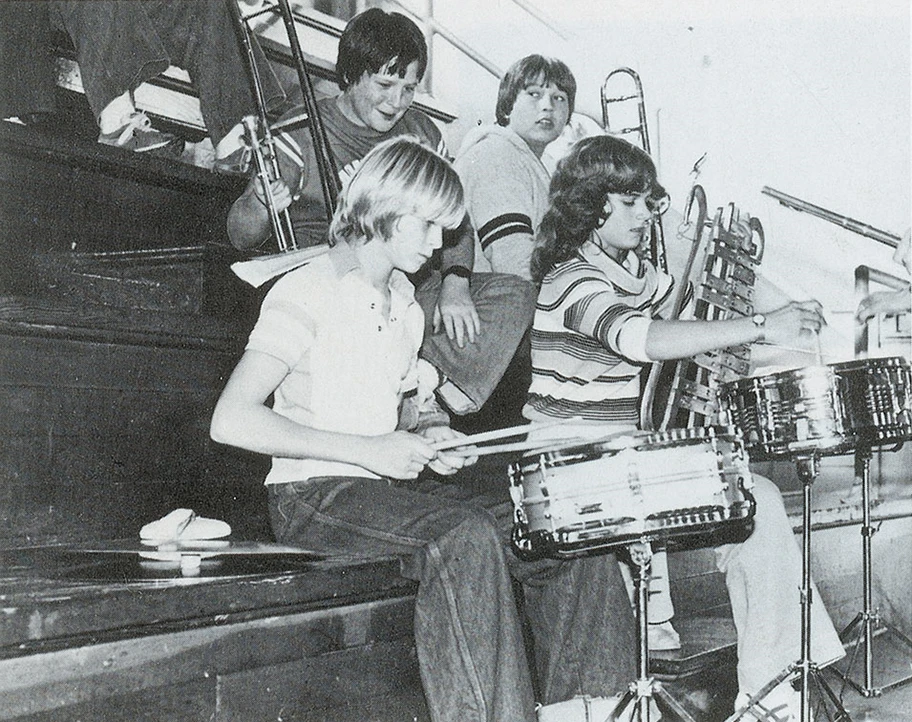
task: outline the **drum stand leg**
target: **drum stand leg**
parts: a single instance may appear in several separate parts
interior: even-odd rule
[[[744,719],[747,714],[752,711],[781,683],[787,680],[800,682],[800,722],[812,722],[810,696],[812,683],[821,697],[819,707],[829,722],[852,722],[850,716],[824,678],[821,671],[811,659],[811,621],[812,583],[810,569],[811,502],[811,486],[818,472],[819,458],[815,455],[810,457],[798,457],[795,464],[803,486],[802,563],[801,610],[801,658],[787,667],[730,717],[725,722],[733,722]],[[830,707],[834,710],[831,716]]]
[[[621,699],[609,718],[609,722],[615,722],[620,719],[628,719],[632,722],[652,722],[658,718],[650,707],[651,700],[655,698],[657,705],[662,706],[676,715],[683,722],[696,722],[681,704],[663,687],[662,683],[648,676],[648,619],[647,615],[649,567],[652,556],[651,546],[648,542],[633,543],[627,548],[632,564],[635,568],[634,581],[636,596],[636,616],[638,631],[638,647],[637,654],[638,676]],[[621,717],[628,706],[633,706],[629,717]]]
[[[872,537],[877,530],[871,523],[871,499],[870,474],[871,448],[866,446],[857,448],[855,460],[856,473],[860,476],[862,489],[863,522],[862,530],[863,608],[839,635],[843,642],[853,648],[850,659],[844,671],[833,668],[834,672],[866,698],[878,696],[884,691],[901,685],[912,680],[912,674],[880,687],[874,685],[873,644],[874,637],[882,635],[885,642],[891,638],[896,641],[898,646],[912,653],[912,641],[898,630],[883,621],[873,602]],[[864,671],[863,682],[858,682],[850,677],[860,649],[863,648]]]

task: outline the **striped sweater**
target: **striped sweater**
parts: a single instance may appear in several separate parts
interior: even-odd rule
[[[645,353],[645,338],[653,318],[668,317],[674,303],[675,285],[673,277],[656,269],[649,261],[640,261],[632,252],[622,266],[591,242],[587,242],[573,258],[554,267],[542,281],[531,334],[533,377],[523,415],[532,420],[579,417],[587,422],[597,422],[633,428],[637,426],[641,368],[648,360]]]

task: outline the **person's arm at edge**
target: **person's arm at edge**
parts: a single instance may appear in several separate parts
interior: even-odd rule
[[[445,244],[441,250],[441,286],[440,297],[434,311],[434,330],[438,331],[443,328],[451,340],[456,342],[459,347],[463,347],[466,341],[473,344],[481,330],[481,322],[470,293],[470,280],[474,262],[474,235],[468,213],[458,228],[445,232]]]
[[[733,319],[704,321],[698,320],[655,320],[650,323],[645,342],[645,351],[648,359],[654,361],[687,358],[706,352],[738,345],[760,342],[776,345],[789,346],[800,342],[803,336],[819,332],[824,323],[819,302],[814,301],[791,302],[786,306],[764,315],[765,321],[763,327],[756,326],[751,317],[741,317]]]

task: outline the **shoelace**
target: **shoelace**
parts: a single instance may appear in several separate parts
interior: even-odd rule
[[[131,138],[136,131],[148,131],[152,127],[150,118],[144,112],[134,112],[130,117],[127,123],[123,128],[117,140],[117,145],[122,146]]]

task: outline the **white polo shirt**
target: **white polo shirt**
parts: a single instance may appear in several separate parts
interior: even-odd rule
[[[362,277],[356,256],[346,243],[339,243],[324,255],[282,277],[267,294],[246,348],[268,354],[285,363],[290,371],[275,392],[274,411],[302,425],[322,430],[371,436],[389,433],[396,429],[402,395],[417,384],[417,354],[423,338],[424,314],[414,298],[414,288],[404,273],[394,271],[389,284],[391,299],[389,319],[384,318],[382,295]],[[376,474],[357,466],[331,461],[274,457],[266,484],[303,480],[318,476],[363,476],[377,478]]]

